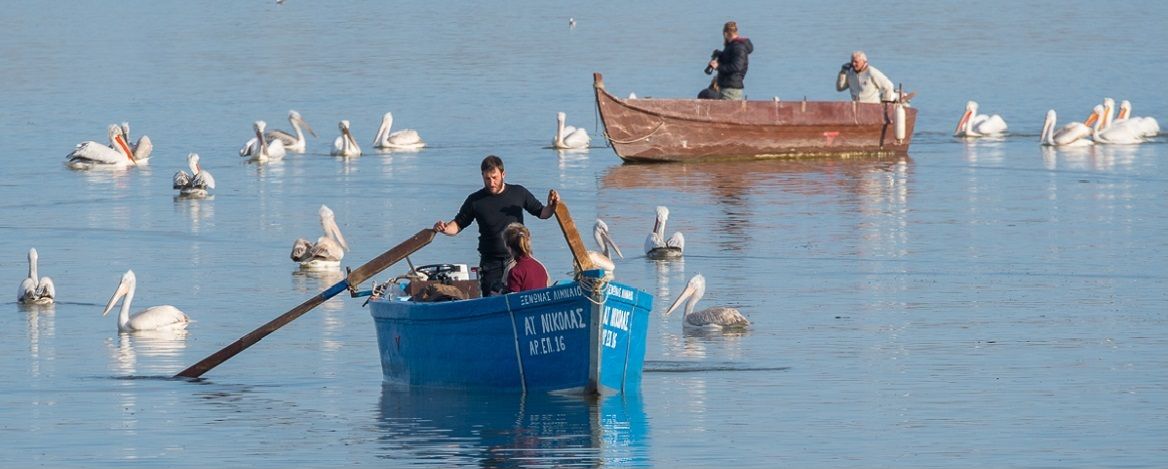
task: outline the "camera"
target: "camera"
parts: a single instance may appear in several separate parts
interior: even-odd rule
[[[715,49],[712,53],[710,59],[711,60],[717,59],[721,54],[721,50]],[[704,71],[705,74],[710,75],[715,70],[707,64],[707,66]]]
[[[852,63],[848,62],[841,67],[841,73],[849,71],[853,69]]]

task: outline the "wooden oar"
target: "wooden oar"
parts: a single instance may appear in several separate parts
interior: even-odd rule
[[[233,343],[179,373],[174,377],[197,378],[256,343],[272,332],[291,322],[337,294],[361,283],[421,248],[429,244],[435,236],[435,231],[431,229],[423,229],[409,239],[385,252],[349,273],[347,277],[323,292],[242,337]]]
[[[561,200],[557,203],[554,213],[572,253],[574,259],[581,271],[584,271],[596,269],[580,236],[566,204]]]

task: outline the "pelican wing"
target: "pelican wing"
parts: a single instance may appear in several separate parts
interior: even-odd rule
[[[195,175],[191,181],[191,186],[204,189],[215,189],[215,180],[212,174],[207,171],[201,171]]]
[[[279,139],[286,146],[294,144],[298,142],[298,138],[282,130],[276,129],[267,131],[264,135],[268,142],[271,142]]]
[[[974,117],[973,125],[974,133],[982,135],[995,135],[1005,133],[1008,127],[1005,121],[998,114],[992,115],[979,115]]]
[[[419,133],[415,130],[411,129],[406,129],[394,132],[389,135],[386,143],[391,146],[413,146],[424,145]]]
[[[571,133],[567,133],[563,140],[563,146],[566,148],[576,149],[589,147],[590,142],[590,138],[584,129],[577,129]]]
[[[34,301],[37,297],[37,283],[35,279],[31,278],[24,278],[18,288],[18,295],[17,300],[21,303],[26,303]]]
[[[55,285],[51,278],[47,276],[43,276],[37,284],[36,294],[40,299],[45,300],[43,299],[51,300],[55,298]]]
[[[303,238],[299,238],[294,242],[290,256],[291,260],[298,262],[303,262],[310,259],[309,252],[313,246],[311,242]]]
[[[646,253],[647,253],[657,248],[663,247],[665,246],[665,242],[660,235],[655,232],[651,232],[647,237],[644,244],[644,249]]]
[[[321,236],[308,252],[308,258],[315,260],[338,261],[344,258],[344,248],[334,240],[326,236]]]
[[[254,137],[246,142],[240,149],[239,154],[242,157],[247,157],[258,156],[260,148],[258,144],[258,140]]]
[[[679,250],[684,250],[685,242],[684,236],[679,232],[675,232],[665,243],[665,247],[675,248]]]
[[[1089,137],[1091,133],[1091,129],[1080,122],[1071,122],[1056,131],[1053,138],[1054,144],[1060,146],[1069,145],[1076,141]]]
[[[600,252],[594,251],[587,251],[587,253],[594,266],[610,272],[614,271],[615,265],[611,259]]]
[[[153,145],[151,140],[148,136],[144,136],[140,137],[133,147],[134,161],[141,162],[150,158],[153,150]]]
[[[81,161],[91,162],[99,164],[118,165],[124,165],[132,163],[128,157],[122,153],[104,144],[93,141],[87,141],[77,145],[73,151],[66,156],[70,162]]]
[[[125,328],[134,331],[161,330],[169,330],[185,328],[190,322],[189,317],[176,307],[169,305],[161,305],[148,308],[136,314],[130,318]]]
[[[689,327],[747,328],[750,324],[749,320],[742,315],[740,311],[734,308],[724,307],[712,307],[686,315],[684,325]]]
[[[173,175],[172,182],[172,188],[181,190],[187,187],[191,184],[191,176],[183,170],[179,170]]]

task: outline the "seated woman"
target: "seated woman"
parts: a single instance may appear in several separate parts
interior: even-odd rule
[[[548,284],[548,274],[546,268],[532,256],[530,231],[520,223],[512,223],[505,228],[503,235],[504,242],[511,252],[514,260],[514,264],[505,275],[506,284],[508,293],[519,292],[529,290],[546,288]]]

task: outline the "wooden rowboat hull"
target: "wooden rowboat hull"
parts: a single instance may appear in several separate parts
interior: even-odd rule
[[[917,109],[897,103],[858,103],[850,101],[733,101],[685,99],[620,99],[607,92],[601,74],[594,75],[595,97],[607,139],[618,156],[627,161],[659,162],[839,155],[886,155],[907,154],[917,114]],[[900,105],[904,110],[904,138],[896,139],[896,109]]]

